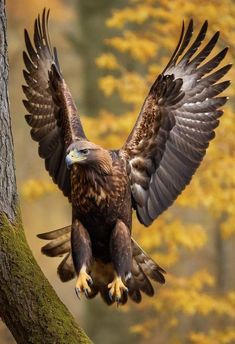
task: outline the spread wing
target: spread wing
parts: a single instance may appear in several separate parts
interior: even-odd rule
[[[29,114],[25,116],[27,123],[32,127],[31,134],[33,140],[37,141],[39,145],[39,156],[45,160],[45,166],[53,180],[59,187],[63,191],[64,195],[70,197],[70,184],[69,171],[67,170],[65,160],[66,150],[70,144],[76,140],[82,139],[86,139],[77,111],[69,90],[63,78],[61,73],[57,56],[56,49],[52,50],[50,43],[48,31],[48,22],[49,12],[44,9],[41,20],[39,16],[35,21],[33,42],[34,40],[34,48],[31,42],[27,31],[25,29],[25,40],[27,52],[22,53],[26,69],[23,73],[27,86],[22,86],[27,99],[23,101],[25,107]]]
[[[214,130],[219,124],[219,118],[224,111],[218,109],[225,104],[227,97],[217,96],[228,87],[229,81],[218,82],[228,71],[232,65],[227,65],[219,69],[217,67],[226,55],[227,47],[209,60],[205,61],[217,43],[219,32],[215,34],[199,53],[195,55],[206,35],[208,24],[205,22],[196,38],[190,46],[193,30],[193,21],[191,20],[185,34],[183,25],[181,36],[176,49],[167,66],[152,86],[133,129],[121,151],[128,163],[128,173],[130,178],[133,201],[133,206],[136,210],[140,222],[147,226],[171,205],[189,182],[202,160],[210,141],[215,137]]]

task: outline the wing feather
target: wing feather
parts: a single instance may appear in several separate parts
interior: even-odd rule
[[[69,172],[66,167],[65,160],[66,151],[69,145],[76,140],[86,139],[77,111],[69,90],[64,80],[60,70],[57,53],[55,47],[52,51],[48,30],[49,11],[44,9],[42,15],[42,20],[39,15],[34,24],[33,45],[27,31],[25,29],[25,36],[26,52],[23,52],[23,58],[26,69],[23,72],[27,86],[23,86],[23,90],[26,97],[23,103],[28,113],[25,117],[28,124],[31,128],[31,137],[39,143],[39,156],[45,160],[45,166],[54,181],[66,196],[70,197],[71,189],[70,191]]]
[[[133,199],[133,206],[141,223],[148,225],[166,209],[170,206],[190,181],[193,175],[200,164],[206,152],[209,143],[215,136],[214,130],[219,125],[219,119],[224,112],[218,109],[226,103],[228,98],[220,95],[229,85],[230,81],[219,81],[229,70],[232,65],[226,65],[216,70],[226,55],[228,48],[225,48],[203,64],[217,44],[220,32],[216,32],[206,45],[196,54],[205,38],[208,27],[207,20],[203,25],[196,38],[190,46],[193,33],[193,23],[191,19],[185,34],[183,25],[180,40],[167,66],[154,82],[146,99],[133,129],[121,151],[127,161]],[[141,169],[134,162],[138,159],[142,161],[142,165],[147,167]],[[150,174],[146,164],[153,167]]]

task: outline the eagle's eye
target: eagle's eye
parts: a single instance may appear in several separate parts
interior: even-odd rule
[[[84,155],[88,155],[89,151],[88,149],[84,149],[80,150],[80,154],[81,153]]]

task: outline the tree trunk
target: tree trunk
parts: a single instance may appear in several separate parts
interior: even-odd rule
[[[4,10],[4,1],[0,0],[0,5],[0,117],[1,115],[0,122],[0,211],[5,214],[13,223],[16,216],[17,196],[16,183],[14,169],[13,146],[9,113],[8,92],[8,66],[7,53],[6,30],[6,18]]]
[[[8,82],[7,44],[6,39],[6,25],[5,4],[4,0],[0,0],[0,94],[1,98],[0,105],[0,315],[12,333],[17,343],[48,343],[67,343],[92,343],[89,339],[79,327],[65,306],[61,302],[41,271],[34,258],[27,244],[24,234],[19,211],[14,168],[13,145],[9,113],[8,94],[7,90]]]
[[[215,236],[215,253],[216,275],[216,286],[217,290],[220,294],[224,294],[226,291],[226,254],[225,243],[222,236],[221,230],[222,224],[226,221],[227,217],[227,213],[222,213],[219,218],[215,220],[215,232],[214,230]]]
[[[75,10],[77,13],[77,17],[78,33],[76,35],[70,35],[69,37],[74,47],[78,54],[78,58],[81,62],[81,77],[79,81],[82,85],[82,94],[79,103],[79,108],[82,113],[89,116],[96,116],[101,109],[107,109],[111,111],[118,105],[119,109],[119,113],[121,113],[120,108],[121,107],[119,99],[117,105],[114,98],[107,100],[99,88],[98,83],[99,78],[104,75],[104,71],[98,68],[95,63],[96,58],[109,50],[105,45],[104,40],[112,36],[113,32],[111,29],[107,30],[106,27],[105,22],[111,14],[111,10],[115,8],[119,8],[126,4],[126,0],[113,1],[115,0],[101,0],[97,1],[91,0],[80,0],[75,3]]]

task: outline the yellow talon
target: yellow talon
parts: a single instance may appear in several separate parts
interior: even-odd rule
[[[111,283],[108,284],[108,289],[111,289],[109,290],[110,298],[113,300],[120,301],[120,300],[122,296],[123,292],[128,292],[128,289],[124,284],[121,277],[117,275],[116,275],[114,279]]]
[[[76,291],[78,298],[79,296],[79,292],[84,292],[85,294],[86,295],[90,293],[91,292],[91,288],[90,288],[89,284],[91,285],[92,284],[92,280],[89,274],[87,274],[85,266],[84,268],[83,266],[77,278],[77,279],[75,287],[75,291]]]

